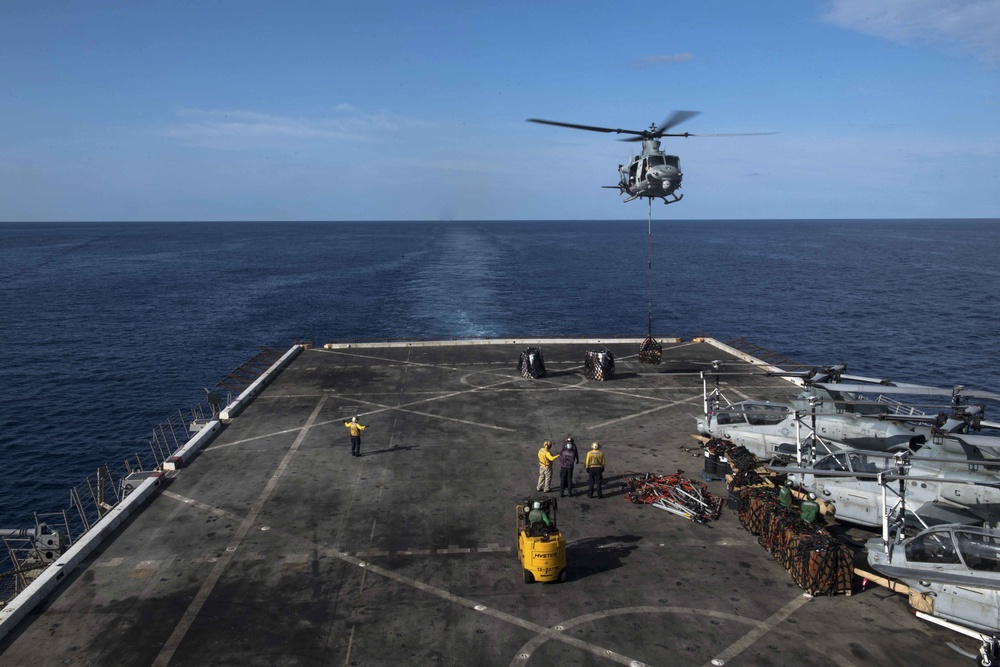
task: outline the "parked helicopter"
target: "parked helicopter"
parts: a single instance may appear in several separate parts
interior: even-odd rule
[[[926,436],[915,433],[911,427],[854,413],[834,414],[817,410],[819,402],[806,399],[795,399],[799,404],[748,400],[709,410],[697,423],[697,431],[703,435],[728,440],[744,447],[757,457],[766,460],[777,458],[789,459],[795,457],[802,444],[820,454],[827,454],[850,448],[884,451],[906,448],[915,449],[926,441]]]
[[[868,564],[876,572],[899,581],[908,586],[910,603],[918,617],[978,640],[980,644],[976,664],[986,667],[997,665],[1000,651],[996,635],[1000,630],[1000,530],[956,525],[940,525],[931,527],[905,540],[900,532],[890,541],[887,519],[881,538],[867,540]]]
[[[946,457],[938,443],[929,443],[920,452],[932,454],[917,456],[905,451],[892,454],[852,449],[822,457],[809,467],[770,466],[771,470],[788,474],[789,482],[795,484],[800,491],[814,493],[817,498],[832,504],[835,519],[877,528],[887,514],[903,524],[920,528],[946,523],[959,523],[968,525],[993,524],[1000,522],[1000,475],[964,460]]]
[[[919,617],[980,641],[978,655],[962,652],[986,666],[996,665],[1000,650],[995,634],[1000,628],[1000,530],[977,525],[981,522],[996,525],[1000,514],[1000,476],[970,468],[967,461],[944,458],[911,456],[906,452],[889,454],[849,450],[823,458],[810,470],[784,469],[792,480],[800,480],[800,490],[808,490],[834,504],[836,519],[882,528],[882,537],[867,540],[868,563],[875,571],[904,583],[909,588],[910,603]],[[924,529],[912,538],[904,539],[904,528],[915,526]]]
[[[749,401],[730,403],[717,387],[709,393],[707,380],[703,381],[705,415],[697,421],[700,434],[730,440],[745,447],[759,458],[792,458],[803,442],[818,456],[849,448],[879,451],[915,450],[933,439],[944,446],[944,454],[973,460],[1000,459],[1000,437],[971,432],[984,428],[1000,428],[1000,423],[983,420],[984,406],[967,404],[969,399],[1000,400],[1000,394],[957,387],[945,389],[854,376],[850,379],[868,381],[849,384],[827,381],[846,379],[844,365],[796,373],[769,373],[773,375],[796,375],[806,390],[789,402]],[[950,396],[950,404],[922,405],[944,411],[929,415],[897,402],[889,404],[883,396],[890,394],[909,396]],[[864,394],[881,394],[878,401],[863,399]]]
[[[771,133],[714,134],[669,133],[670,129],[701,113],[696,111],[676,111],[658,127],[654,123],[646,130],[628,130],[576,124],[531,118],[526,120],[530,122],[597,132],[637,135],[621,141],[642,142],[642,154],[631,159],[627,165],[619,164],[619,184],[602,188],[619,189],[620,194],[629,195],[624,201],[629,202],[638,198],[661,199],[666,204],[680,201],[684,195],[677,195],[675,191],[681,187],[682,175],[678,156],[665,154],[660,148],[662,137],[752,136]]]

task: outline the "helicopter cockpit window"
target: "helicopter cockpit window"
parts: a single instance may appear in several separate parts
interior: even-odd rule
[[[950,564],[959,564],[960,560],[950,533],[946,531],[935,531],[918,536],[906,544],[905,550],[907,561],[912,562]]]
[[[822,459],[815,464],[813,467],[819,470],[842,471],[850,471],[850,468],[847,462],[847,453],[839,453],[839,454],[828,456]]]
[[[664,157],[664,164],[675,168],[679,168],[679,161],[678,156],[668,155]]]
[[[963,560],[969,569],[980,570],[1000,570],[1000,540],[997,536],[979,533],[962,531],[955,531],[959,550]]]
[[[775,425],[781,423],[786,417],[788,412],[786,406],[756,403],[747,403],[743,405],[746,412],[747,422],[752,425]]]
[[[858,463],[855,465],[854,470],[860,472],[876,473],[881,472],[890,472],[893,467],[891,459],[880,457],[872,457],[865,455],[858,456]]]
[[[664,165],[665,161],[663,156],[649,156],[647,159],[647,167],[651,167]]]
[[[738,412],[720,412],[716,414],[716,422],[718,425],[739,424],[745,423],[743,414]]]

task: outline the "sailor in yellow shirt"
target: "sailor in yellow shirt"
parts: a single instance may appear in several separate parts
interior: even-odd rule
[[[594,442],[585,459],[585,467],[589,474],[589,490],[588,497],[594,498],[594,488],[596,483],[598,498],[603,498],[602,489],[602,483],[603,473],[605,466],[605,457],[598,442]]]
[[[355,416],[349,421],[344,421],[344,426],[350,429],[351,444],[352,450],[352,456],[361,457],[361,431],[368,427],[362,424],[357,421],[357,417]]]
[[[558,455],[552,454],[550,450],[552,445],[551,441],[546,440],[538,451],[539,471],[539,476],[536,486],[536,490],[540,492],[551,492],[552,462],[558,459]]]

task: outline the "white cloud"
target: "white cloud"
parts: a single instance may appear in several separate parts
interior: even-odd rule
[[[961,52],[977,56],[986,64],[1000,67],[1000,0],[831,0],[830,7],[822,19],[830,24],[904,44],[925,42],[945,44]]]
[[[337,106],[339,114],[335,117],[295,117],[240,110],[181,109],[175,113],[181,121],[165,130],[167,136],[187,143],[216,148],[244,148],[300,141],[343,140],[358,142],[369,142],[377,140],[383,134],[398,132],[405,120],[390,117],[386,114],[367,115],[358,112],[347,104]]]

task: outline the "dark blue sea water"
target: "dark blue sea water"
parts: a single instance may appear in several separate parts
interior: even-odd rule
[[[205,399],[203,391],[265,346],[287,347],[297,339],[436,338],[614,335],[645,336],[647,329],[647,220],[613,222],[218,223],[0,224],[0,527],[30,526],[32,510],[51,511],[68,506],[68,490],[104,463],[115,463],[147,444],[153,427],[169,414]],[[1000,221],[654,221],[652,263],[653,334],[658,337],[708,335],[724,340],[741,337],[807,364],[848,363],[852,372],[948,386],[958,383],[1000,391],[1000,266]]]

